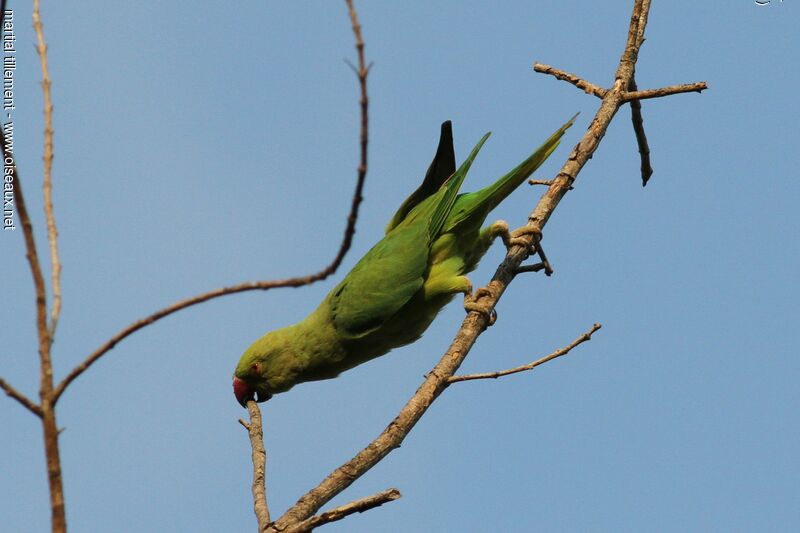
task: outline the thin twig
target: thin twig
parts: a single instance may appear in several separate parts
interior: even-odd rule
[[[489,317],[479,312],[470,312],[464,320],[452,343],[437,365],[426,375],[426,379],[383,432],[350,460],[332,472],[318,485],[309,491],[271,525],[268,531],[279,532],[312,516],[328,501],[340,493],[392,451],[397,448],[430,406],[447,386],[449,378],[454,375],[479,336],[487,327]],[[612,88],[606,91],[601,105],[585,134],[569,155],[566,162],[529,217],[525,238],[530,239],[544,227],[560,201],[570,189],[578,174],[596,150],[616,112],[623,103],[621,95],[627,87],[635,64],[641,39],[637,39],[637,34],[643,36],[646,13],[650,5],[649,0],[635,0],[627,43],[619,63]],[[490,305],[494,305],[514,278],[519,267],[529,253],[525,246],[513,246],[491,280],[499,285],[488,298]]]
[[[368,123],[368,106],[369,100],[367,90],[367,78],[370,68],[366,65],[364,51],[364,43],[361,31],[361,26],[355,9],[352,0],[346,0],[347,5],[355,40],[355,46],[357,51],[358,61],[358,68],[356,72],[360,88],[360,98],[359,102],[360,106],[360,163],[358,169],[358,186],[353,201],[354,205],[353,209],[357,211],[358,205],[362,200],[361,192],[367,169],[368,141],[369,134]]]
[[[354,513],[361,513],[398,499],[402,496],[399,490],[391,488],[367,497],[346,504],[312,517],[294,526],[290,527],[282,533],[304,533],[325,524],[340,520]]]
[[[51,80],[49,74],[47,50],[48,46],[45,40],[43,26],[39,9],[40,0],[33,0],[33,25],[37,40],[36,49],[39,56],[42,76],[43,110],[44,119],[43,184],[44,208],[46,217],[51,263],[51,279],[52,301],[49,330],[49,340],[52,345],[61,309],[61,264],[59,258],[57,238],[58,235],[53,208],[52,191],[53,133],[53,107],[51,93]]]
[[[533,362],[513,368],[500,371],[451,376],[448,380],[450,384],[463,381],[486,379],[494,379],[505,376],[531,370],[539,366],[552,360],[567,354],[575,347],[591,339],[592,334],[601,328],[600,324],[596,322],[591,329],[577,338],[571,343],[565,347],[557,350]]]
[[[682,84],[664,87],[656,89],[639,90],[635,90],[623,93],[623,101],[627,101],[649,99],[684,93],[695,92],[700,93],[708,88],[707,82],[696,82],[694,83]]]
[[[588,94],[591,94],[603,99],[606,93],[606,89],[585,80],[576,75],[539,62],[533,64],[533,69],[537,72],[552,75],[558,79],[572,84],[579,88]]]
[[[270,515],[266,497],[265,479],[266,469],[266,451],[263,441],[263,428],[260,410],[256,402],[251,400],[246,404],[250,417],[250,423],[240,420],[239,421],[248,431],[252,452],[253,476],[251,488],[254,504],[254,511],[258,523],[259,531],[264,531],[270,523]]]
[[[27,409],[40,418],[43,416],[42,411],[39,405],[35,404],[32,400],[1,378],[0,379],[0,388],[10,397],[16,400]]]
[[[250,282],[216,289],[175,303],[133,323],[121,330],[98,348],[68,374],[56,387],[53,402],[56,403],[67,387],[119,342],[140,329],[176,312],[209,300],[227,295],[254,290],[267,290],[276,288],[305,286],[325,279],[336,272],[351,246],[360,207],[363,198],[362,194],[368,168],[368,110],[367,77],[370,69],[365,65],[363,50],[364,46],[360,29],[352,4],[348,1],[348,6],[351,10],[351,18],[354,22],[353,30],[356,36],[356,47],[358,51],[359,67],[357,73],[360,85],[360,108],[361,112],[360,131],[360,160],[357,172],[357,181],[343,238],[336,256],[330,264],[315,274],[279,280]]]
[[[653,171],[650,160],[650,150],[644,127],[641,104],[639,100],[631,100],[630,102],[632,123],[636,139],[641,162],[641,175],[643,188],[645,186],[652,175]],[[632,75],[629,88],[632,92],[637,90],[635,75]]]
[[[523,265],[519,266],[516,270],[516,274],[529,273],[534,273],[539,272],[545,269],[546,265],[542,262],[537,263],[528,265]]]
[[[18,209],[18,214],[23,233],[26,251],[26,255],[32,275],[34,284],[36,305],[36,319],[40,357],[41,361],[49,360],[49,336],[47,326],[47,310],[45,285],[38,256],[33,229],[22,188],[13,154],[9,148],[4,131],[0,133],[5,169],[11,168],[14,191],[14,196]],[[3,2],[1,14],[5,14],[5,2]],[[0,24],[2,24],[2,18],[0,18]],[[46,348],[47,355],[44,354]]]

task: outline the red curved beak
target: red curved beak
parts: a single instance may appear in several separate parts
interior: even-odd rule
[[[272,395],[264,383],[259,389],[250,384],[246,381],[234,376],[233,381],[233,386],[234,394],[239,404],[246,408],[247,401],[254,400],[259,403],[264,402],[270,399]]]
[[[255,399],[255,389],[250,386],[247,382],[236,377],[233,377],[233,386],[234,394],[238,402],[242,407],[246,407],[247,401]]]

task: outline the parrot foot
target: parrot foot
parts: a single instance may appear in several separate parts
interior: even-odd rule
[[[476,290],[474,295],[468,292],[464,295],[464,307],[467,312],[475,311],[483,315],[487,320],[489,326],[493,325],[497,319],[497,313],[493,306],[486,304],[479,303],[479,300],[485,296],[495,297],[494,291],[487,287],[481,287]]]
[[[546,276],[551,276],[554,272],[541,245],[541,241],[543,237],[541,230],[537,228],[532,228],[525,226],[513,232],[510,236],[509,242],[513,244],[518,244],[525,245],[526,241],[522,237],[526,235],[532,235],[533,237],[530,247],[540,258],[541,262],[536,264],[519,268],[517,272],[537,271],[544,270]]]
[[[502,240],[506,248],[509,249],[515,245],[519,245],[524,247],[528,246],[524,240],[516,236],[513,236],[509,229],[509,226],[507,222],[503,220],[498,220],[491,225],[491,234],[495,237],[499,236]]]
[[[541,241],[543,237],[541,230],[537,228],[532,228],[528,226],[523,227],[510,233],[508,223],[502,220],[498,220],[490,226],[490,233],[495,237],[500,237],[508,250],[515,246],[520,246],[530,250],[532,254],[535,253],[540,257],[541,262],[534,265],[519,268],[517,273],[544,270],[546,275],[549,276],[554,272],[541,245]],[[526,235],[534,235],[529,245]]]
[[[507,222],[503,220],[497,220],[491,227],[492,234],[501,238],[507,250],[515,246],[519,246],[530,249],[534,252],[538,241],[541,241],[542,236],[540,230],[526,227],[521,228],[512,232],[509,230],[509,226]],[[529,244],[523,236],[532,234],[539,236],[533,239],[533,243]]]

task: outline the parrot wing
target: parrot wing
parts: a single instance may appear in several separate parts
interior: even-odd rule
[[[409,211],[408,215],[365,255],[328,297],[332,320],[337,331],[346,337],[355,338],[362,337],[376,330],[394,315],[422,288],[427,270],[431,244],[439,234],[455,202],[460,187],[476,155],[488,137],[488,132],[476,146],[462,165],[438,190]]]
[[[386,229],[387,234],[404,220],[410,211],[420,203],[438,191],[446,181],[456,170],[451,121],[447,121],[442,124],[439,143],[435,156],[428,169],[421,185],[404,201],[391,220]]]

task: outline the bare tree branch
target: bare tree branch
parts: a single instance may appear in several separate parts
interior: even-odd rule
[[[60,281],[61,267],[58,251],[57,230],[53,208],[52,193],[53,134],[54,132],[52,118],[53,107],[51,93],[51,80],[49,74],[47,51],[48,47],[45,40],[43,27],[39,10],[39,0],[33,0],[33,25],[37,40],[36,48],[40,61],[42,76],[41,84],[44,103],[44,144],[43,161],[44,165],[43,182],[44,207],[46,218],[51,261],[51,286],[53,298],[51,309],[49,332],[49,339],[52,344],[61,308],[61,285]]]
[[[650,160],[650,151],[644,127],[641,104],[639,100],[631,100],[630,102],[632,123],[637,142],[641,163],[641,174],[643,187],[645,186],[652,175],[653,171]],[[633,74],[628,88],[633,91],[637,90],[635,74]]]
[[[541,271],[546,269],[546,264],[542,262],[538,262],[538,263],[526,265],[522,265],[515,270],[516,274],[527,273],[531,272],[533,273]]]
[[[465,381],[484,379],[494,379],[505,376],[531,370],[539,366],[552,360],[567,354],[575,347],[591,339],[592,334],[601,328],[601,324],[595,323],[591,329],[577,338],[571,343],[565,347],[557,350],[533,362],[506,370],[484,373],[479,373],[463,375],[456,375],[452,376],[447,380],[449,384]]]
[[[364,43],[361,31],[361,26],[352,0],[346,0],[354,37],[358,60],[358,67],[355,71],[359,82],[360,92],[360,156],[360,163],[358,169],[358,185],[353,200],[353,211],[357,211],[358,205],[362,200],[361,193],[367,169],[368,142],[369,134],[368,106],[369,100],[367,90],[367,78],[370,66],[366,66],[364,51]],[[355,225],[355,220],[348,220],[351,224]],[[349,238],[352,238],[353,232],[349,232]]]
[[[536,72],[552,75],[558,79],[572,84],[579,88],[588,94],[594,95],[601,99],[606,95],[606,89],[585,80],[574,74],[569,73],[560,69],[547,65],[536,62],[533,67]]]
[[[32,14],[33,27],[37,37],[37,49],[40,59],[42,71],[42,87],[44,99],[44,114],[45,126],[43,160],[44,164],[44,175],[43,179],[44,199],[52,266],[51,270],[52,288],[54,300],[51,310],[51,323],[48,328],[46,316],[46,301],[39,301],[37,287],[37,306],[40,314],[38,327],[43,330],[39,333],[41,363],[40,400],[50,495],[51,517],[51,526],[53,533],[67,533],[66,514],[63,490],[63,482],[58,438],[60,434],[56,420],[55,403],[53,399],[53,377],[51,351],[53,336],[61,307],[60,268],[57,246],[57,234],[52,205],[52,106],[49,75],[47,67],[47,48],[44,39],[39,0],[34,0]]]
[[[277,533],[312,516],[325,503],[340,493],[400,444],[432,403],[446,387],[480,334],[487,328],[490,314],[473,311],[467,315],[448,350],[400,412],[378,437],[347,462],[332,472],[318,485],[305,494],[267,530]],[[629,85],[643,37],[650,0],[635,0],[627,42],[619,63],[612,88],[605,91],[600,107],[581,140],[570,153],[566,162],[529,217],[527,225],[519,230],[525,242],[532,243],[541,236],[541,232],[560,201],[571,188],[577,176],[596,150],[617,110],[624,102],[622,96]],[[516,274],[521,264],[530,255],[530,246],[524,244],[512,246],[492,279],[493,289],[487,297],[490,308],[494,306]]]
[[[14,186],[15,200],[17,204],[19,217],[26,249],[26,255],[32,275],[34,284],[36,304],[36,320],[40,357],[42,361],[49,360],[49,337],[47,325],[47,310],[45,284],[38,256],[33,229],[22,188],[13,154],[8,148],[5,132],[0,135],[5,168],[10,168]],[[0,13],[5,14],[5,2],[3,2]]]
[[[391,488],[375,494],[349,503],[312,517],[294,526],[290,527],[282,533],[304,533],[312,530],[315,528],[328,523],[340,520],[354,513],[361,513],[380,506],[385,503],[399,499],[402,495],[397,489]]]
[[[239,421],[248,431],[252,450],[253,478],[251,490],[254,503],[254,511],[258,523],[259,531],[264,531],[270,523],[270,515],[266,495],[265,481],[266,469],[266,450],[263,441],[263,425],[260,410],[256,402],[251,400],[247,402],[247,407],[250,417],[250,422],[248,423],[240,419]]]
[[[649,0],[639,12],[635,7],[631,18],[626,49],[617,72],[615,83],[612,89],[604,89],[585,80],[574,74],[569,73],[548,65],[535,63],[533,68],[537,72],[551,75],[560,80],[573,84],[588,93],[607,101],[606,97],[609,91],[615,91],[614,101],[608,100],[609,106],[605,106],[605,113],[611,110],[615,113],[621,103],[630,102],[632,110],[632,121],[640,155],[643,186],[646,185],[653,172],[650,162],[650,154],[646,136],[644,131],[640,100],[660,97],[689,92],[701,92],[707,88],[707,82],[700,82],[670,86],[642,91],[637,90],[635,79],[635,66],[639,50],[645,40],[644,33],[649,12]],[[626,74],[630,70],[628,86],[619,90],[620,74]],[[624,73],[622,70],[624,62]]]
[[[0,377],[0,388],[10,397],[16,400],[27,409],[40,418],[43,416],[42,413],[41,408],[25,395],[16,389]]]
[[[678,94],[692,92],[700,93],[708,88],[707,82],[696,82],[694,83],[682,84],[653,89],[643,90],[639,91],[634,89],[630,92],[623,93],[623,100],[627,101],[648,99],[657,98]]]

